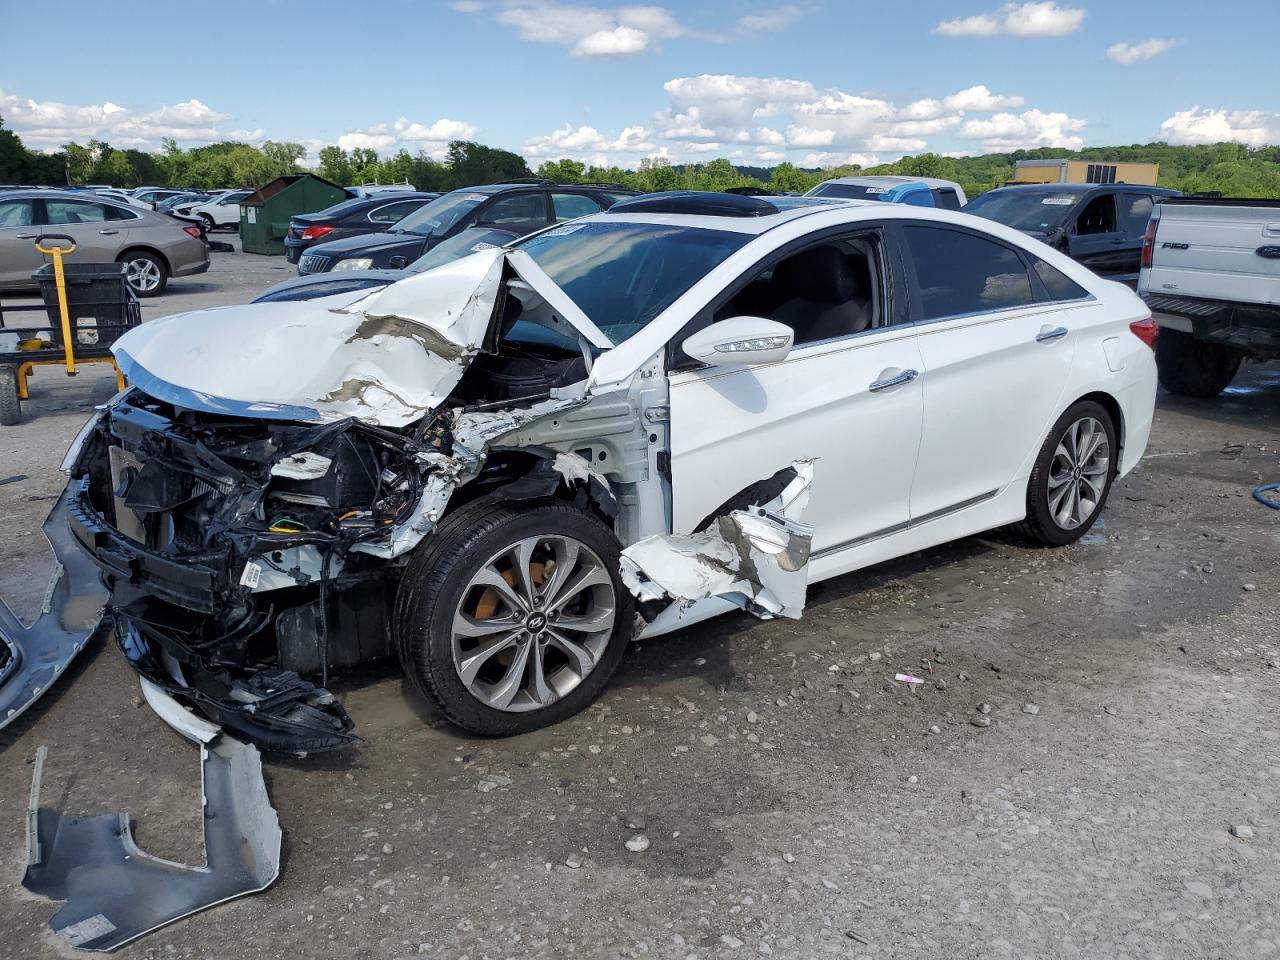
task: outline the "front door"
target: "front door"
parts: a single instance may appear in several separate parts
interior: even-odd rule
[[[1087,200],[1076,216],[1068,241],[1070,256],[1101,276],[1116,280],[1125,273],[1129,256],[1125,249],[1126,238],[1119,225],[1116,197],[1115,193],[1104,193]]]
[[[813,555],[829,554],[905,527],[922,415],[920,357],[914,329],[897,323],[884,278],[885,251],[878,231],[865,231],[812,244],[748,271],[706,318],[712,322],[740,315],[766,316],[795,330],[795,347],[781,362],[749,366],[696,366],[677,359],[670,375],[673,533],[689,533],[747,486],[770,478],[799,459],[816,458],[810,501],[803,519],[814,527]]]

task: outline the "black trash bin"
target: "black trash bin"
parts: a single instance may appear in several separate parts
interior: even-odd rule
[[[63,270],[69,320],[75,335],[75,351],[86,354],[107,349],[127,330],[138,324],[141,315],[127,281],[127,265],[122,263],[64,263]],[[43,266],[32,275],[38,284],[53,331],[53,343],[62,346],[61,318],[54,269],[52,263]]]

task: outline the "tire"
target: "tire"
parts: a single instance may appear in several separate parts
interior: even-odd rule
[[[1191,334],[1162,327],[1156,342],[1156,358],[1159,382],[1167,390],[1175,395],[1199,398],[1211,398],[1216,396],[1231,383],[1239,368],[1243,355],[1232,348],[1195,339]]]
[[[206,228],[206,233],[211,233],[216,229],[217,225],[213,218],[207,214],[200,214],[199,216],[204,223]]]
[[[135,295],[141,298],[157,296],[165,290],[169,279],[169,270],[164,260],[156,254],[143,250],[129,250],[122,254],[117,261],[129,265],[128,282]]]
[[[1077,541],[1094,525],[1105,506],[1118,466],[1118,451],[1116,426],[1109,411],[1096,401],[1085,400],[1074,404],[1057,420],[1043,443],[1032,470],[1026,493],[1026,518],[1014,528],[1029,541],[1051,546],[1063,546]],[[1094,424],[1104,437],[1105,449],[1097,448],[1094,454],[1085,458],[1083,469],[1077,470],[1072,458],[1076,440],[1083,446],[1089,446],[1082,428],[1086,424]],[[1073,508],[1073,490],[1081,491],[1078,502]],[[1105,464],[1100,461],[1100,454],[1105,456]]]
[[[18,380],[16,368],[10,366],[0,367],[0,425],[9,426],[16,425],[21,422],[21,409],[18,391]]]
[[[559,500],[537,500],[518,503],[486,496],[448,515],[412,556],[398,588],[392,620],[393,639],[406,676],[456,726],[483,736],[505,736],[528,732],[566,719],[591,704],[619,664],[633,633],[633,602],[619,575],[620,546],[613,532],[598,519]],[[515,555],[531,541],[524,564],[531,576],[519,584]],[[562,560],[566,580],[557,577],[554,559],[567,556],[569,542],[577,544],[577,560]],[[459,623],[464,633],[479,626],[484,636],[454,636]],[[593,585],[565,594],[558,589],[582,581]],[[604,628],[593,633],[580,626],[565,626],[571,618],[581,624]],[[557,596],[570,599],[559,610]],[[493,625],[508,624],[498,632]]]

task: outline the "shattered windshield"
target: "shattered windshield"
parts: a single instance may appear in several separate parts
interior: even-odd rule
[[[963,208],[964,212],[977,215],[1023,231],[1046,231],[1061,222],[1083,194],[1052,189],[1034,189],[1014,188],[990,191],[972,200]]]
[[[570,223],[536,235],[518,245],[616,345],[642,329],[702,277],[752,238],[750,234],[655,223],[633,223],[601,219]]]
[[[444,195],[422,206],[399,221],[392,232],[407,232],[423,236],[444,234],[456,223],[488,198],[486,194],[463,190],[459,190]]]

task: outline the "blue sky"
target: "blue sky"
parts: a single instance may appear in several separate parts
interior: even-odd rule
[[[757,0],[651,5],[535,0],[380,1],[367,7],[339,2],[222,2],[215,7],[141,2],[34,4],[0,0],[0,22],[9,41],[0,64],[0,116],[35,149],[96,138],[151,150],[167,135],[187,146],[222,138],[296,140],[314,151],[328,143],[439,154],[449,139],[467,138],[519,151],[533,163],[562,156],[634,166],[644,156],[666,156],[677,162],[727,156],[740,163],[867,163],[925,151],[972,154],[1022,147],[1237,140],[1254,145],[1280,142],[1280,86],[1274,73],[1280,2],[1228,0],[1210,6],[1189,0],[1072,0],[1003,4],[989,0],[885,3]]]

